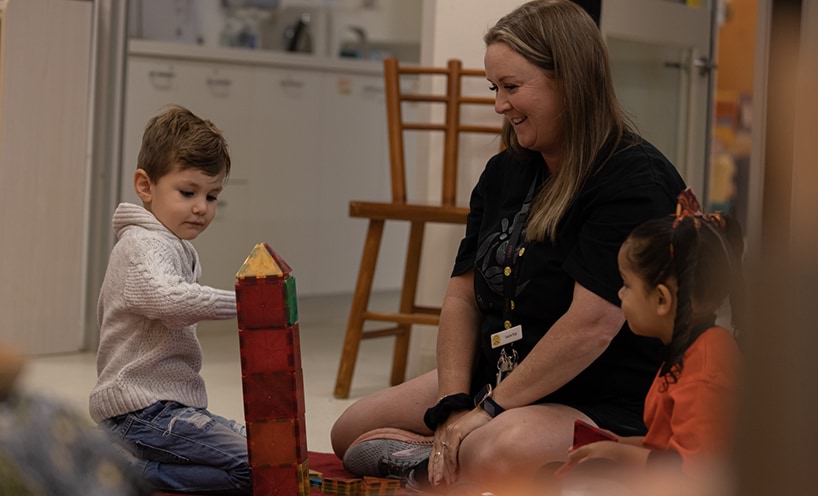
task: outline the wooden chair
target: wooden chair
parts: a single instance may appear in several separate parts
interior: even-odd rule
[[[469,209],[456,203],[459,133],[500,133],[500,127],[461,124],[461,106],[465,104],[476,105],[494,105],[494,97],[466,97],[461,95],[461,84],[464,77],[485,77],[483,70],[464,70],[460,60],[450,60],[446,68],[400,67],[396,59],[386,59],[384,65],[392,202],[349,202],[349,216],[370,219],[348,322],[334,393],[337,398],[347,398],[361,339],[396,336],[390,384],[395,385],[404,382],[411,328],[413,324],[438,326],[439,322],[440,308],[418,306],[415,302],[425,223],[465,224]],[[403,130],[428,131],[442,131],[444,135],[443,160],[442,197],[439,204],[407,203]],[[368,306],[384,225],[386,220],[411,222],[399,310],[397,313],[378,313],[369,311]],[[400,75],[444,75],[447,79],[447,91],[445,95],[418,95],[401,93]],[[405,123],[402,117],[401,102],[423,102],[442,103],[446,106],[444,123]],[[364,321],[379,321],[397,324],[391,327],[368,331],[363,331]]]

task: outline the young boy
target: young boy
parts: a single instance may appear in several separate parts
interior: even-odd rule
[[[231,166],[226,142],[219,129],[180,106],[172,106],[149,121],[143,136],[135,177],[135,189],[143,206],[124,203],[117,207],[112,223],[118,240],[111,253],[98,304],[101,337],[97,358],[98,381],[90,396],[90,416],[114,434],[134,457],[134,464],[151,486],[161,490],[244,494],[249,492],[250,476],[244,427],[208,412],[205,384],[200,374],[202,355],[196,332],[197,321],[235,318],[236,312],[235,293],[197,284],[202,269],[191,241],[204,231],[215,216],[218,197]]]

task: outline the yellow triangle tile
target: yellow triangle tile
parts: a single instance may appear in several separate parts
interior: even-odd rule
[[[254,277],[259,278],[277,276],[282,276],[283,272],[263,243],[257,243],[236,274],[236,278],[241,279],[248,277]]]

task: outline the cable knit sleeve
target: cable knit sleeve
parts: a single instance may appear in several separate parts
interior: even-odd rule
[[[131,257],[124,289],[125,302],[131,310],[148,318],[161,321],[168,328],[177,329],[192,325],[204,320],[222,320],[234,318],[236,314],[236,303],[234,291],[221,290],[195,283],[188,282],[180,275],[181,271],[176,265],[183,262],[170,250],[151,243],[141,243],[140,252]]]

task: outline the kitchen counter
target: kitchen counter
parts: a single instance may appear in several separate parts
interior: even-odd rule
[[[208,61],[233,64],[261,66],[282,67],[320,71],[340,72],[364,75],[383,75],[383,65],[381,61],[375,60],[363,60],[321,57],[307,54],[300,54],[275,51],[219,47],[208,47],[190,44],[132,39],[129,43],[129,56],[145,56],[167,58],[177,60],[183,59],[197,61]]]

